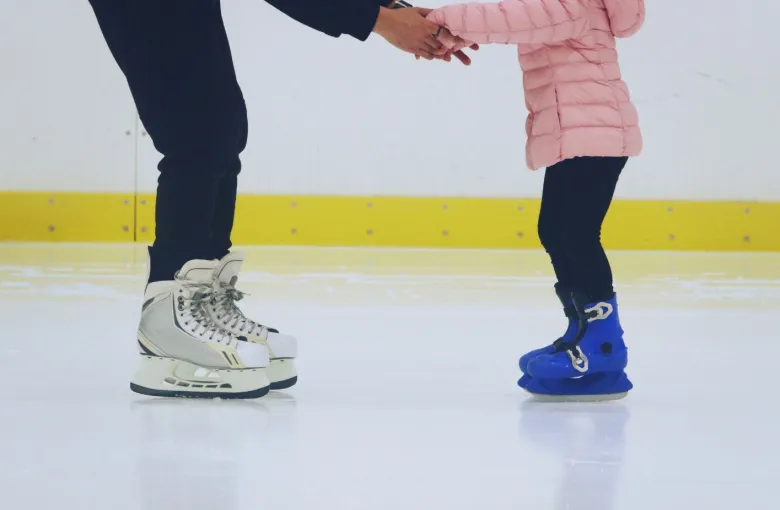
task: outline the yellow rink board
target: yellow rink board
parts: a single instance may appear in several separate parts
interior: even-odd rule
[[[487,198],[309,196],[240,195],[233,242],[246,245],[380,246],[448,248],[538,248],[540,244],[536,232],[540,199]],[[618,200],[613,205],[606,222],[603,234],[605,245],[610,249],[754,251],[780,251],[780,203],[643,200]],[[0,192],[0,241],[69,241],[113,242],[152,241],[154,229],[154,195],[96,193]]]

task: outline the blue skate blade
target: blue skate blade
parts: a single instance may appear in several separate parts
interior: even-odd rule
[[[564,401],[592,401],[613,400],[624,398],[633,387],[625,372],[615,372],[599,373],[571,379],[546,379],[530,378],[524,388],[530,393],[541,400]]]

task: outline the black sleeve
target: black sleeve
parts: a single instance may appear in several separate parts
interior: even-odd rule
[[[391,4],[393,0],[265,0],[271,5],[293,19],[323,33],[333,37],[338,37],[343,34],[348,34],[361,41],[365,41],[373,30],[379,13],[379,7]]]

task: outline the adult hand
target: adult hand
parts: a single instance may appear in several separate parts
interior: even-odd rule
[[[439,30],[439,26],[431,21],[426,20],[422,11],[430,11],[418,8],[390,9],[381,7],[374,31],[383,37],[391,44],[402,50],[422,57],[428,60],[444,55],[447,51],[437,39],[436,35]]]
[[[479,50],[479,45],[463,39],[463,38],[453,35],[446,27],[441,27],[441,30],[437,29],[438,36],[437,38],[447,50],[444,54],[435,57],[450,63],[451,57],[455,56],[459,61],[465,65],[471,65],[471,58],[462,50],[467,47],[475,51]],[[427,17],[432,11],[432,9],[424,8],[416,8],[422,15]]]
[[[477,52],[480,48],[478,44],[474,43],[469,44],[469,43],[464,41],[464,43],[456,48],[449,49],[445,54],[434,57],[437,59],[443,60],[449,63],[454,55],[461,63],[468,66],[472,63],[471,59],[461,48],[467,47]],[[416,55],[418,60],[420,57]]]

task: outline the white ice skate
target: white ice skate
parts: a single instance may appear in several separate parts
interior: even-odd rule
[[[206,309],[206,304],[215,297],[217,286],[215,280],[216,261],[193,260],[187,263],[176,275],[174,281],[155,282],[148,285],[137,337],[141,356],[140,365],[131,382],[131,391],[154,396],[208,398],[256,398],[267,394],[270,388],[268,376],[269,356],[267,348],[260,343],[241,341],[219,326],[211,317]]]
[[[268,349],[270,356],[269,378],[271,382],[271,389],[275,390],[289,388],[297,383],[297,375],[295,360],[297,353],[297,341],[295,337],[279,333],[277,329],[269,328],[247,318],[236,304],[244,295],[235,288],[238,277],[245,255],[240,252],[232,252],[219,261],[214,274],[219,282],[217,294],[208,302],[206,306],[213,319],[221,326],[240,339],[263,345]]]

